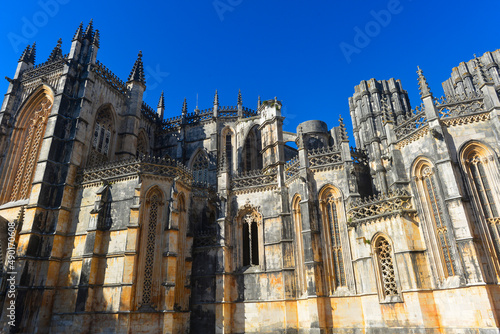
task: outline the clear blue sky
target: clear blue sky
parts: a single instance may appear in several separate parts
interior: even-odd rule
[[[45,61],[59,38],[63,38],[63,53],[69,52],[72,37],[81,20],[86,25],[92,17],[101,34],[101,45],[97,58],[126,82],[139,50],[143,50],[147,79],[146,102],[155,108],[161,91],[165,90],[166,118],[180,114],[184,97],[188,98],[188,108],[193,111],[198,93],[200,109],[211,107],[215,89],[219,90],[221,105],[236,105],[238,88],[242,90],[244,106],[255,108],[259,94],[263,100],[278,97],[284,104],[285,130],[294,131],[299,123],[311,119],[325,120],[330,128],[337,125],[340,113],[346,119],[352,145],[354,145],[349,118],[348,98],[361,80],[399,78],[410,95],[412,106],[420,104],[416,74],[417,64],[423,69],[435,97],[442,95],[441,83],[449,77],[453,67],[472,58],[474,53],[480,54],[500,48],[498,17],[500,1],[450,1],[444,2],[409,0],[371,1],[225,0],[141,1],[124,1],[28,0],[20,3],[9,1],[3,3],[0,15],[0,91],[5,92],[9,83],[2,77],[13,76],[19,56],[26,45],[37,41],[37,63]]]

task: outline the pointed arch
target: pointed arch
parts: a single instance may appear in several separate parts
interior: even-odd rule
[[[42,85],[33,92],[25,101],[16,116],[8,150],[3,165],[0,188],[2,192],[0,195],[0,203],[26,199],[29,197],[37,163],[39,159],[40,151],[43,139],[45,135],[48,119],[52,109],[53,101],[53,92],[48,86]]]
[[[141,129],[137,138],[137,151],[136,156],[148,156],[150,152],[150,149],[149,140],[145,130]]]
[[[372,254],[374,257],[374,264],[376,274],[376,278],[379,294],[380,302],[401,302],[401,290],[399,286],[399,281],[397,275],[396,265],[394,259],[394,252],[392,240],[389,237],[382,233],[378,233],[373,236],[371,243],[372,247]]]
[[[159,296],[161,268],[161,264],[162,260],[159,255],[161,248],[161,238],[157,238],[161,233],[161,223],[163,220],[163,206],[165,197],[159,186],[152,186],[146,193],[143,209],[143,218],[140,244],[142,251],[139,257],[139,271],[138,298],[138,305],[142,308],[156,308],[160,300]]]
[[[221,141],[220,152],[226,157],[230,172],[234,171],[234,165],[236,150],[237,145],[235,131],[229,126],[227,126],[221,130]]]
[[[253,125],[248,132],[243,145],[241,158],[242,162],[242,171],[247,172],[253,170],[261,170],[263,165],[261,152],[262,146],[261,133],[257,125]]]
[[[236,243],[238,246],[237,255],[238,267],[242,268],[247,267],[257,266],[262,269],[264,268],[264,251],[263,238],[262,215],[259,211],[259,208],[252,206],[248,201],[238,212],[236,218],[237,224]]]
[[[331,185],[326,185],[319,191],[319,198],[322,221],[323,239],[324,250],[326,261],[327,285],[330,295],[340,287],[347,286],[344,259],[344,249],[342,239],[347,240],[341,236],[343,229],[341,225],[345,225],[345,217],[343,203],[343,197],[341,191],[337,188]]]
[[[94,122],[87,166],[93,166],[98,165],[109,161],[112,155],[114,138],[116,126],[116,117],[113,106],[109,103],[103,105],[97,110]]]
[[[193,172],[193,176],[195,181],[203,184],[207,184],[209,180],[208,176],[209,176],[208,172],[209,166],[209,160],[208,156],[203,148],[198,148],[194,153],[191,158],[191,160],[189,164],[190,168]]]
[[[295,241],[296,261],[296,266],[297,286],[299,293],[305,293],[307,290],[304,263],[304,252],[302,232],[303,228],[302,223],[302,216],[300,204],[301,202],[301,197],[299,194],[295,194],[292,200],[292,214],[294,226],[296,242]]]
[[[498,159],[494,151],[487,145],[481,142],[473,140],[464,144],[460,150],[459,156],[461,165],[466,177],[466,184],[473,201],[473,206],[478,218],[478,226],[483,243],[491,255],[492,259],[492,264],[497,274],[497,279],[500,275],[500,180]]]
[[[457,265],[454,254],[456,253],[451,224],[448,218],[448,214],[441,195],[441,187],[439,179],[436,175],[437,171],[433,163],[428,158],[420,157],[414,161],[412,168],[412,174],[417,194],[416,199],[419,205],[424,226],[424,234],[427,240],[430,257],[437,272],[437,278],[441,281],[446,278],[457,274]]]
[[[187,245],[186,241],[187,231],[187,217],[186,198],[184,193],[180,192],[177,196],[178,227],[178,236],[177,245],[178,247],[177,252],[175,282],[175,289],[174,308],[180,309],[186,311],[188,307],[188,300],[186,299],[188,295],[186,291],[186,249]]]

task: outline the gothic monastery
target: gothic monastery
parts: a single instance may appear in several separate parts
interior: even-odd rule
[[[244,107],[240,92],[236,106],[221,106],[217,93],[210,108],[189,112],[185,101],[181,114],[166,120],[163,93],[156,109],[142,102],[146,86],[141,52],[125,83],[97,60],[99,33],[91,24],[77,28],[68,54],[63,54],[60,40],[46,61],[35,65],[35,44],[24,49],[0,110],[0,333],[254,333],[487,334],[500,333],[500,49],[459,64],[443,84],[445,97],[434,99],[421,69],[417,70],[421,101],[413,109],[399,79],[361,81],[348,100],[356,148],[351,148],[342,118],[332,129],[319,119],[302,122],[293,133],[284,131],[281,103],[278,99],[259,101],[256,110]]]

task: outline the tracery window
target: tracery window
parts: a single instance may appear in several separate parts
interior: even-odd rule
[[[327,262],[327,267],[330,284],[329,283],[330,293],[331,293],[339,287],[342,286],[346,286],[346,279],[343,255],[343,247],[342,247],[339,209],[341,208],[341,197],[339,192],[332,189],[334,188],[328,188],[320,194],[320,199],[323,225],[325,233],[325,246],[330,249],[326,250]]]
[[[145,156],[149,154],[149,147],[148,142],[145,135],[144,136],[144,132],[143,132],[139,134],[137,141],[137,156]]]
[[[262,169],[263,164],[261,152],[262,148],[262,142],[261,133],[256,125],[249,131],[243,147],[242,158],[242,163],[243,171],[245,172],[253,170],[257,170]]]
[[[196,155],[193,160],[191,170],[192,168],[194,180],[197,182],[204,183],[208,183],[208,173],[209,163],[207,155],[203,152],[199,151]]]
[[[227,161],[227,163],[230,168],[231,171],[232,169],[232,157],[233,153],[232,146],[232,135],[229,133],[227,133],[225,137],[225,153]]]
[[[37,105],[35,108],[34,113],[27,125],[28,134],[25,138],[21,157],[17,169],[13,187],[10,196],[10,201],[14,201],[28,198],[31,185],[33,181],[35,168],[39,155],[41,144],[46,127],[48,117],[53,103],[45,96]]]
[[[488,249],[492,247],[491,252],[496,255],[496,259],[495,264],[498,276],[500,273],[500,216],[498,211],[499,199],[499,181],[500,181],[497,164],[493,152],[482,145],[477,143],[471,143],[462,150],[462,162],[468,177],[469,184],[474,199],[475,207],[480,217],[480,222],[484,225],[485,234],[481,235]]]
[[[149,204],[148,229],[147,227],[146,243],[144,265],[144,276],[142,294],[142,306],[151,305],[152,301],[153,272],[154,266],[157,229],[159,210],[161,199],[160,192],[154,191],[150,196],[148,200]]]
[[[91,153],[89,157],[89,166],[97,165],[108,161],[110,147],[113,130],[113,121],[110,108],[106,108],[100,111],[99,111],[96,117],[96,121],[93,132]]]
[[[305,281],[304,258],[303,240],[302,233],[302,222],[301,209],[300,207],[301,197],[297,194],[292,201],[292,205],[293,221],[295,226],[296,246],[296,259],[297,281],[298,291],[305,292],[307,288]]]
[[[258,224],[258,218],[254,212],[250,212],[243,216],[242,223],[243,221],[243,266],[254,265],[259,265],[259,247]]]
[[[393,259],[392,254],[392,248],[388,240],[384,236],[379,236],[375,242],[374,249],[376,257],[379,277],[379,281],[381,289],[381,294],[383,298],[398,296],[399,294],[396,278]]]
[[[452,247],[450,235],[445,219],[445,211],[438,192],[438,181],[433,169],[430,164],[426,162],[418,163],[416,174],[416,181],[424,213],[423,217],[428,225],[428,232],[431,240],[429,240],[432,249],[436,252],[435,261],[439,272],[439,276],[444,278],[454,276],[456,272],[456,265],[452,253]]]

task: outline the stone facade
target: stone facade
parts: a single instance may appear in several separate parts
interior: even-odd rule
[[[445,98],[435,100],[420,69],[417,73],[422,104],[413,109],[399,79],[361,81],[349,103],[357,148],[351,148],[342,118],[330,131],[324,121],[310,120],[299,125],[296,133],[284,131],[281,103],[276,99],[259,102],[256,111],[243,106],[241,92],[234,107],[221,106],[216,92],[212,108],[189,113],[186,101],[180,116],[164,120],[163,93],[156,111],[141,100],[146,87],[140,52],[126,83],[95,59],[99,48],[99,32],[90,25],[78,27],[68,55],[63,55],[60,41],[46,62],[35,66],[35,45],[26,47],[0,109],[0,250],[1,258],[0,295],[2,332],[33,333],[500,333],[500,175],[499,171],[500,137],[500,51],[489,52],[453,69],[451,78],[444,82]],[[15,314],[15,327],[9,327],[10,315]]]

